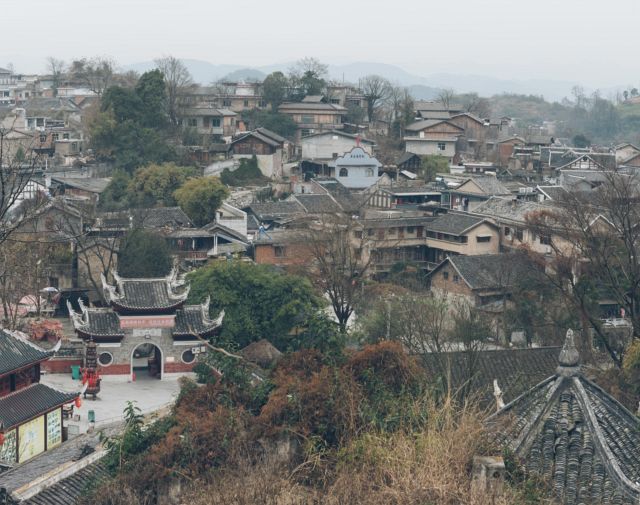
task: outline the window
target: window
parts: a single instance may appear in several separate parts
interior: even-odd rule
[[[444,270],[443,275],[444,280],[448,280],[449,276],[449,272]]]
[[[197,127],[197,118],[189,118],[188,121],[188,126],[193,127]]]
[[[263,100],[260,100],[258,104],[258,105],[260,108],[264,108],[267,107],[267,102]]]
[[[339,106],[340,102],[340,99],[338,98],[331,98],[330,103],[333,104],[338,104]]]
[[[363,235],[362,231],[354,231],[354,237],[358,239],[360,239],[364,236]]]
[[[459,281],[459,276],[458,274],[454,274],[453,277],[453,281],[454,283],[458,283]]]
[[[220,127],[221,125],[221,119],[219,118],[212,118],[211,121],[211,126],[214,127]]]
[[[476,239],[478,243],[489,243],[491,240],[491,236],[478,236]]]
[[[370,228],[367,230],[367,234],[369,237],[374,236],[375,232],[374,229]]]
[[[53,133],[52,136],[52,140],[55,141],[59,140],[59,134],[57,133]]]
[[[374,172],[372,168],[367,168],[366,171],[366,176],[368,177],[372,177],[374,176]]]
[[[40,141],[40,143],[42,143],[46,142],[46,135],[40,135],[39,139]]]
[[[112,354],[108,352],[102,352],[98,357],[98,361],[101,365],[106,367],[111,365],[112,364],[114,359]]]
[[[274,256],[280,258],[286,257],[286,247],[284,246],[274,246]]]
[[[509,227],[505,227],[504,230],[504,235],[505,237],[509,237],[511,234],[511,229]]]
[[[64,133],[63,135],[63,139],[68,140],[70,138],[70,134],[68,133]]]
[[[415,229],[415,227],[413,227],[409,226],[411,227],[407,227],[407,233],[410,234],[414,233]]]
[[[311,115],[302,115],[301,118],[301,123],[306,124],[314,124],[315,122],[315,116]]]
[[[313,130],[306,129],[302,129],[301,132],[301,136],[304,137],[311,135],[312,131]]]
[[[392,227],[388,229],[388,235],[391,236],[396,234],[396,228],[395,228]]]
[[[191,349],[188,349],[183,352],[181,356],[182,361],[186,364],[190,364],[194,362],[196,357],[195,356],[195,355]]]
[[[522,229],[516,229],[515,232],[516,239],[520,241],[523,241],[524,234]]]
[[[230,107],[232,104],[231,99],[223,99],[223,106],[226,107]]]
[[[545,245],[551,245],[551,237],[547,235],[543,235],[539,237],[540,244]]]
[[[442,142],[438,142],[437,146],[438,150],[443,151],[447,150],[446,149],[446,143]]]
[[[343,167],[343,168],[340,169],[339,174],[340,177],[348,177],[348,169]]]
[[[243,106],[245,107],[249,107],[249,100],[244,100],[243,102]]]

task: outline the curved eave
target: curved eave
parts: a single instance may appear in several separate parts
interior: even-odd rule
[[[23,364],[18,367],[4,373],[0,373],[0,378],[13,374],[17,372],[31,367],[49,360],[54,356],[54,352],[48,351],[46,356]]]
[[[124,333],[120,334],[100,334],[88,332],[84,330],[80,329],[76,329],[77,334],[84,340],[88,340],[93,339],[96,343],[105,342],[120,342],[124,337]]]
[[[174,340],[192,340],[196,337],[206,338],[214,335],[219,328],[219,326],[215,326],[215,327],[208,329],[205,331],[196,334],[189,332],[174,332],[172,335]]]
[[[162,314],[170,312],[173,312],[178,309],[184,304],[185,300],[180,300],[170,305],[159,307],[149,307],[131,306],[120,303],[115,300],[111,300],[111,303],[115,311],[122,314]]]

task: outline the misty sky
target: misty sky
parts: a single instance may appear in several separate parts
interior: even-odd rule
[[[304,56],[315,56],[327,63],[341,64],[359,61],[372,61],[399,65],[411,72],[422,75],[441,72],[472,73],[512,79],[538,78],[578,81],[591,88],[640,83],[640,32],[637,27],[640,16],[640,0],[367,0],[321,0],[317,2],[297,0],[66,0],[60,3],[49,0],[0,0],[2,20],[0,31],[0,67],[12,62],[17,72],[45,72],[45,58],[51,55],[67,60],[84,56],[107,55],[124,64],[150,60],[165,54],[222,63],[256,66],[293,61]]]

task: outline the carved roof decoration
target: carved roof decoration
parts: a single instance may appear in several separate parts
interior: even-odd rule
[[[519,458],[528,474],[543,477],[551,486],[556,497],[564,504],[630,504],[640,502],[640,420],[599,387],[582,376],[573,333],[570,329],[559,359],[560,364],[556,373],[514,400],[488,419],[488,424],[496,429],[496,437]]]
[[[70,303],[67,301],[68,310],[76,332],[85,339],[91,338],[97,341],[121,341],[125,336],[125,331],[121,328],[119,314],[112,308],[88,308],[79,300],[81,313],[75,312]],[[175,311],[175,325],[172,331],[175,340],[193,340],[195,336],[206,337],[211,335],[221,326],[225,313],[223,309],[216,319],[211,319],[209,315],[210,301],[208,297],[202,304],[183,306]]]
[[[122,278],[116,273],[112,274],[117,285],[110,285],[102,274],[101,278],[105,297],[117,312],[142,314],[147,313],[162,313],[175,310],[184,304],[188,296],[190,286],[185,286],[184,278],[179,278],[175,267],[166,277],[156,278]]]

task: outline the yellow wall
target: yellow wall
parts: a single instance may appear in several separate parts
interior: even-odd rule
[[[20,426],[18,431],[19,437],[19,446],[18,450],[20,463],[31,458],[45,451],[45,416],[41,416],[33,420]]]

